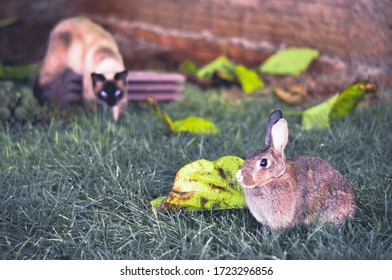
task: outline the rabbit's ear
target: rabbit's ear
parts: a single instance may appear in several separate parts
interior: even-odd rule
[[[273,125],[271,130],[272,144],[273,149],[279,156],[280,157],[284,157],[284,149],[288,141],[288,127],[287,122],[285,119],[281,118],[277,123]]]
[[[278,110],[274,110],[270,115],[267,123],[265,140],[265,144],[266,146],[270,146],[271,144],[271,130],[273,126],[277,121],[283,117],[283,115],[281,111],[277,109]]]

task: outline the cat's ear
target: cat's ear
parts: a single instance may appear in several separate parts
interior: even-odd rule
[[[93,73],[91,74],[93,85],[94,88],[98,83],[102,82],[101,83],[105,82],[105,80],[106,80],[104,75],[103,74]]]
[[[114,79],[117,81],[124,81],[122,82],[126,83],[127,76],[128,74],[128,70],[124,70],[124,71],[116,73],[114,76]]]

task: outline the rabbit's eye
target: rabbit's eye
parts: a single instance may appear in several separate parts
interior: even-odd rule
[[[268,162],[267,158],[262,158],[260,162],[260,166],[263,167],[267,167],[268,163]]]

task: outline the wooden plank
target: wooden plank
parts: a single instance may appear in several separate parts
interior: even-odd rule
[[[185,97],[180,93],[184,88],[185,76],[177,73],[162,73],[154,71],[129,71],[127,78],[127,88],[128,92],[127,97],[129,101],[144,101],[150,96],[158,100],[163,100],[167,101],[172,100],[180,100]]]
[[[157,100],[165,101],[174,100],[181,100],[185,97],[182,94],[178,93],[172,93],[162,92],[146,94],[147,93],[139,93],[136,92],[132,93],[128,93],[127,97],[129,101],[144,101],[150,96]]]
[[[128,83],[135,82],[173,82],[182,83],[185,81],[185,77],[183,75],[176,73],[162,73],[151,71],[130,71],[128,72],[127,81]]]
[[[184,89],[184,87],[182,84],[164,83],[153,83],[149,82],[149,83],[145,82],[147,83],[142,82],[144,83],[128,83],[127,86],[128,93],[133,92],[173,92],[180,91]]]

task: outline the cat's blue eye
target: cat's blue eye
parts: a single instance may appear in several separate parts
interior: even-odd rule
[[[100,94],[101,97],[106,98],[108,97],[108,93],[104,91],[101,91]]]
[[[119,97],[121,95],[121,91],[120,90],[116,90],[114,94],[116,96],[114,97]]]

